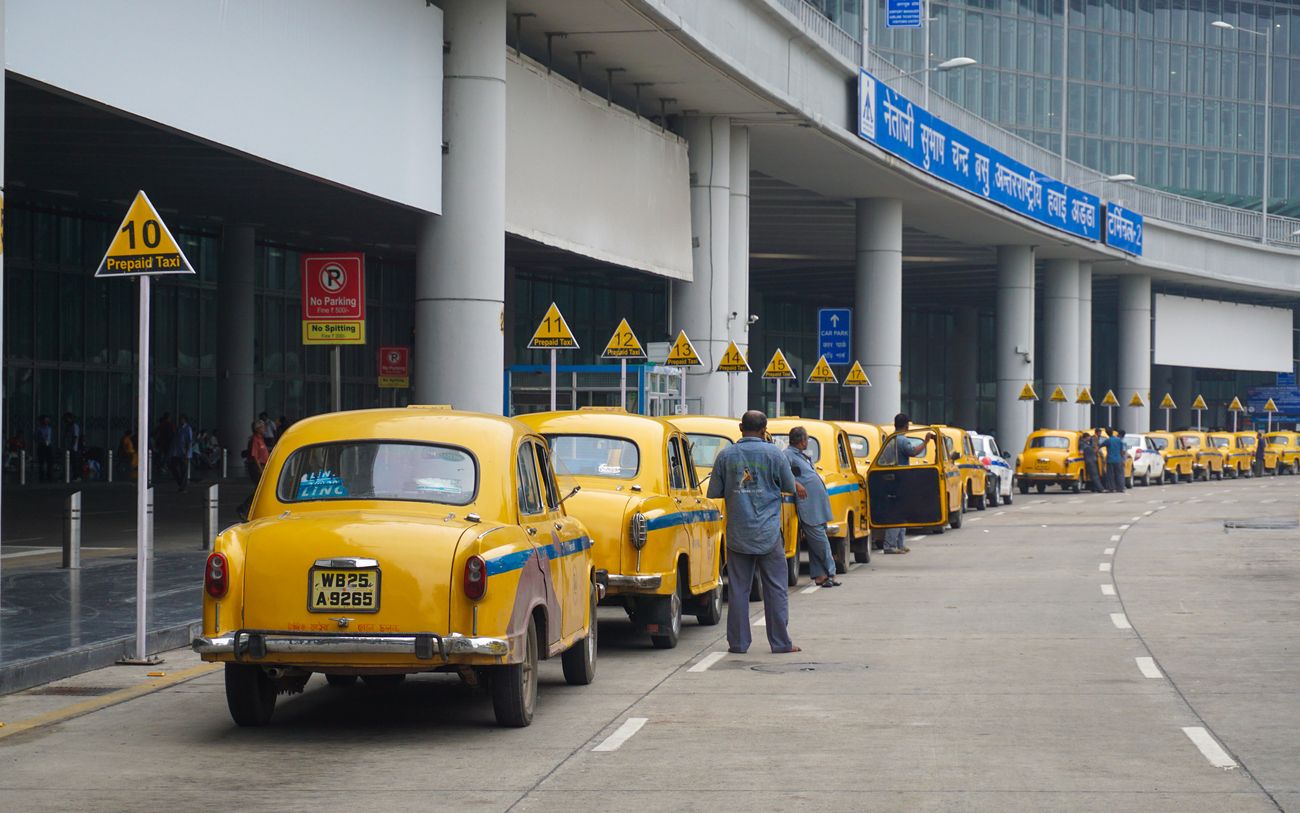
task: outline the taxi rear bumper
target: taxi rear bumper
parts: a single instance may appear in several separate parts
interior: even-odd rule
[[[608,574],[608,586],[611,590],[621,592],[651,591],[658,590],[663,582],[662,574],[634,575]]]
[[[413,656],[422,660],[442,659],[445,663],[452,655],[482,655],[500,657],[508,655],[509,645],[506,639],[463,635],[456,633],[444,636],[433,633],[395,634],[342,634],[308,635],[288,631],[266,630],[239,630],[228,635],[194,638],[191,647],[199,655],[233,655],[236,660],[263,658],[270,654],[319,655],[384,654]]]

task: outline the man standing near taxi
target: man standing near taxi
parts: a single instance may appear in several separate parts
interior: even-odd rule
[[[709,498],[725,498],[727,511],[726,524],[727,566],[729,597],[727,628],[729,652],[746,653],[752,640],[749,616],[749,595],[756,569],[762,581],[767,637],[773,653],[799,652],[788,636],[788,596],[786,588],[787,569],[780,523],[782,492],[806,496],[803,487],[796,484],[789,464],[781,451],[763,438],[768,420],[763,412],[751,410],[744,413],[740,421],[741,439],[719,453],[715,460],[708,488]]]
[[[799,497],[796,504],[800,531],[808,552],[810,574],[817,585],[824,587],[835,587],[843,584],[835,579],[835,566],[827,533],[827,524],[831,518],[831,509],[825,484],[814,463],[807,454],[809,442],[806,428],[797,425],[789,432],[789,445],[785,452],[796,481],[805,490],[805,496]]]
[[[1103,445],[1106,451],[1106,477],[1109,482],[1109,488],[1112,492],[1121,493],[1125,490],[1125,445],[1123,439],[1123,433],[1112,426],[1108,431],[1108,436]]]
[[[894,425],[897,436],[895,442],[889,445],[881,453],[889,458],[881,461],[884,465],[908,465],[911,457],[921,456],[926,443],[935,442],[937,455],[937,438],[934,432],[928,433],[924,439],[909,438],[901,434],[910,428],[910,417],[904,413],[900,413],[895,416]],[[885,534],[883,554],[907,554],[911,549],[905,546],[906,528],[887,528]]]

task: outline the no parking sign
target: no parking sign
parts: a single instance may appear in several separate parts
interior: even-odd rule
[[[383,388],[406,388],[410,387],[409,378],[409,358],[410,348],[403,346],[388,346],[379,348],[378,370],[378,387]]]
[[[340,253],[336,254],[303,254],[302,259],[302,312],[304,344],[340,345],[365,343],[365,308],[364,255],[359,253]]]

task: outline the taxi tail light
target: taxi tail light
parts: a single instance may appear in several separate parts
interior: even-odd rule
[[[630,540],[634,549],[639,550],[645,547],[648,541],[648,518],[643,514],[638,512],[634,514],[630,521]]]
[[[1133,455],[1135,460],[1140,458],[1143,454],[1143,450],[1139,448],[1134,450]]]
[[[473,555],[466,560],[464,576],[464,591],[466,596],[472,600],[482,599],[486,592],[487,580],[486,565],[481,556]]]
[[[985,456],[981,458],[982,465],[987,466],[991,465],[991,457]]]
[[[213,598],[220,599],[227,594],[229,586],[229,571],[227,558],[221,553],[212,553],[207,560],[204,573],[204,584],[207,594]]]

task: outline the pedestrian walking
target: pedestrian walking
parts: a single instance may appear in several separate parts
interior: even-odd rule
[[[253,422],[251,426],[251,433],[248,444],[243,453],[246,472],[254,485],[258,485],[262,473],[269,458],[269,450],[265,441],[264,432],[264,422],[260,419]]]
[[[62,450],[66,453],[65,458],[69,469],[67,473],[69,480],[76,480],[81,479],[82,460],[82,448],[81,429],[72,412],[64,412],[61,436]]]
[[[744,413],[740,421],[741,439],[719,453],[715,459],[708,489],[709,498],[726,498],[727,573],[729,592],[727,627],[728,650],[734,653],[746,653],[752,641],[749,614],[749,595],[756,569],[762,582],[767,639],[773,653],[785,653],[801,651],[791,642],[788,632],[787,566],[781,530],[782,491],[804,497],[804,488],[796,483],[786,456],[771,443],[763,440],[768,418],[761,411],[751,410]]]
[[[901,434],[910,428],[910,417],[904,413],[899,413],[894,417],[895,439],[881,451],[882,465],[910,465],[910,458],[922,455],[926,443],[936,441],[936,456],[938,453],[937,438],[934,432],[928,433],[924,440],[907,437]],[[911,551],[905,544],[906,528],[887,528],[885,534],[883,554],[905,554]]]
[[[1266,445],[1262,433],[1257,431],[1255,438],[1254,461],[1255,474],[1262,477],[1265,473],[1265,459]]]
[[[127,428],[119,441],[117,452],[118,466],[132,479],[137,478],[138,468],[137,449],[134,434]]]
[[[184,492],[188,484],[187,464],[191,454],[194,442],[193,430],[185,413],[179,415],[179,423],[173,435],[168,453],[170,470],[179,492]]]
[[[1124,473],[1125,447],[1120,430],[1112,427],[1108,431],[1108,437],[1104,443],[1106,458],[1106,475],[1109,491],[1121,493],[1125,490]]]
[[[1094,493],[1101,493],[1109,489],[1103,489],[1098,463],[1098,450],[1095,436],[1088,432],[1083,432],[1080,439],[1081,451],[1085,466],[1085,470],[1090,491]]]
[[[53,428],[50,417],[46,415],[41,415],[35,433],[38,473],[39,481],[47,481],[51,479],[52,473],[53,451]]]
[[[829,499],[825,484],[814,463],[807,453],[809,443],[806,428],[797,425],[789,433],[789,446],[784,450],[797,484],[803,488],[802,495],[795,498],[800,534],[808,551],[810,575],[819,586],[830,588],[839,586],[843,583],[835,579],[836,572],[827,531],[827,524],[832,517]]]

